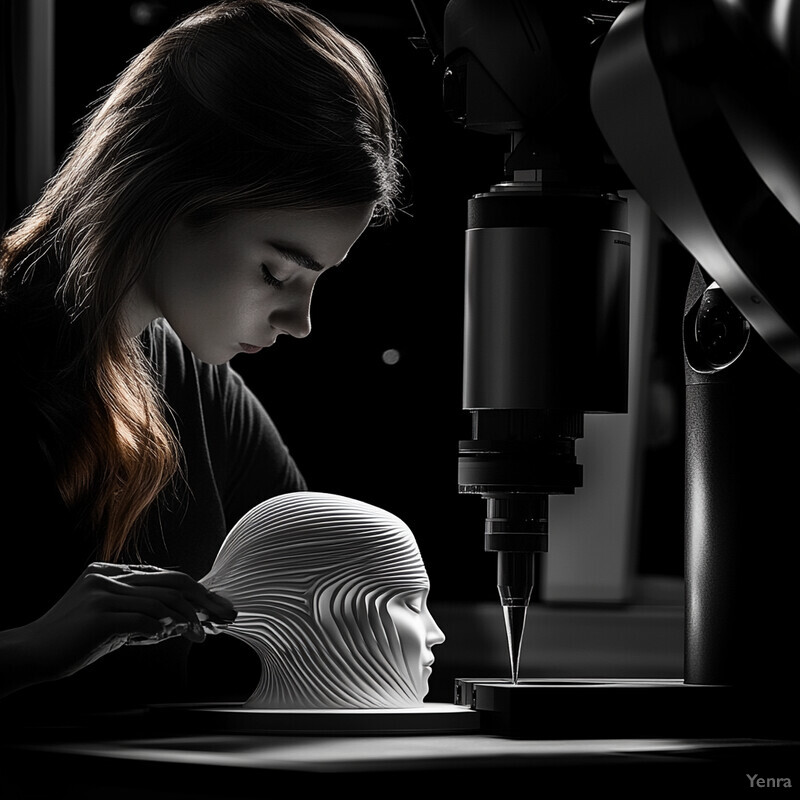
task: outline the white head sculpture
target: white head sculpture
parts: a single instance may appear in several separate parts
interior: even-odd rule
[[[313,492],[297,492],[273,498],[251,509],[232,529],[221,547],[211,571],[201,581],[206,587],[230,599],[238,611],[236,622],[223,631],[249,644],[261,660],[261,679],[245,707],[277,709],[343,709],[408,708],[422,705],[433,661],[432,648],[445,640],[427,608],[429,581],[414,535],[400,519],[383,509],[343,496]]]

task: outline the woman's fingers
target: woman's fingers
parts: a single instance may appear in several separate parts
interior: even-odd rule
[[[193,642],[199,642],[205,640],[205,632],[194,608],[175,591],[150,587],[143,589],[127,586],[107,576],[95,575],[92,579],[103,584],[94,588],[97,594],[93,602],[95,611],[116,636],[127,640],[131,638],[160,640],[181,635]]]
[[[130,574],[136,569],[140,569],[140,566],[136,566],[124,564],[101,562],[93,562],[84,570],[84,575],[89,574],[96,574],[105,575],[110,577],[119,575]],[[157,570],[158,568],[148,567],[148,571]]]
[[[132,640],[158,641],[180,635],[194,642],[204,641],[206,633],[202,624],[210,620],[220,624],[232,622],[237,614],[229,602],[211,593],[203,586],[184,573],[143,565],[132,565],[97,562],[88,566],[66,593],[41,617],[24,627],[31,649],[35,650],[40,680],[50,680],[70,675]]]
[[[158,636],[163,629],[163,625],[161,621],[153,618],[147,614],[142,614],[132,610],[126,610],[118,612],[118,624],[120,631],[127,631],[119,634],[120,638],[126,641],[132,636],[139,636],[147,639]]]
[[[116,578],[109,578],[104,576],[99,579],[107,582],[106,590],[113,594],[119,595],[125,598],[124,602],[132,602],[137,599],[142,607],[146,607],[151,615],[157,619],[165,617],[171,617],[180,622],[195,625],[200,624],[195,605],[186,598],[184,594],[177,590],[167,587],[152,585],[139,586],[130,584]]]
[[[123,584],[144,587],[148,586],[169,588],[181,593],[196,609],[201,609],[217,622],[232,622],[237,615],[233,604],[225,598],[212,592],[185,573],[175,570],[167,570],[149,565],[130,565],[95,562],[86,570],[86,574],[96,574],[116,579]]]
[[[179,593],[197,609],[201,609],[217,621],[225,621],[230,622],[235,619],[236,611],[232,603],[225,598],[212,592],[185,573],[172,570],[140,571],[132,568],[131,572],[115,576],[118,582],[131,586],[142,587],[165,588]]]
[[[87,569],[83,576],[97,606],[98,611],[117,615],[117,625],[123,612],[136,611],[148,620],[147,630],[124,631],[132,643],[146,643],[181,636],[193,642],[203,642],[206,635],[205,622],[227,625],[235,619],[236,611],[229,601],[213,593],[186,574],[175,570],[166,570],[148,565],[131,565],[96,562]]]

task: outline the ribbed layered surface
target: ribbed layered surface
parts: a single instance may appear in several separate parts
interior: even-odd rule
[[[230,599],[238,610],[237,621],[224,632],[251,645],[261,660],[261,680],[246,705],[252,708],[395,708],[421,705],[419,667],[408,663],[387,605],[402,593],[428,589],[428,579],[414,536],[402,520],[380,508],[346,497],[318,492],[299,492],[272,498],[250,511],[232,528],[203,584]]]

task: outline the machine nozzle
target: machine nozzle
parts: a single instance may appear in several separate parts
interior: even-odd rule
[[[512,683],[518,682],[521,651],[527,613],[535,585],[536,567],[536,554],[547,552],[547,513],[548,499],[546,495],[519,495],[487,498],[487,512],[485,542],[485,550],[497,553],[497,585],[503,611],[509,651]]]
[[[504,617],[508,643],[512,684],[518,684],[520,659],[527,612],[533,590],[535,577],[535,554],[531,552],[498,552],[498,586]]]

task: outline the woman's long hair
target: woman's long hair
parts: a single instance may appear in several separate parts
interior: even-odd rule
[[[185,17],[157,38],[129,64],[86,120],[74,145],[38,201],[4,237],[0,251],[0,300],[19,325],[28,387],[41,424],[40,441],[65,504],[79,511],[102,538],[101,557],[111,561],[122,556],[155,500],[174,479],[180,467],[180,450],[140,344],[126,327],[123,301],[153,256],[167,227],[178,217],[200,225],[238,209],[316,209],[375,202],[374,222],[390,217],[399,192],[398,145],[391,107],[381,73],[365,50],[320,17],[300,7],[275,0],[225,0]]]

